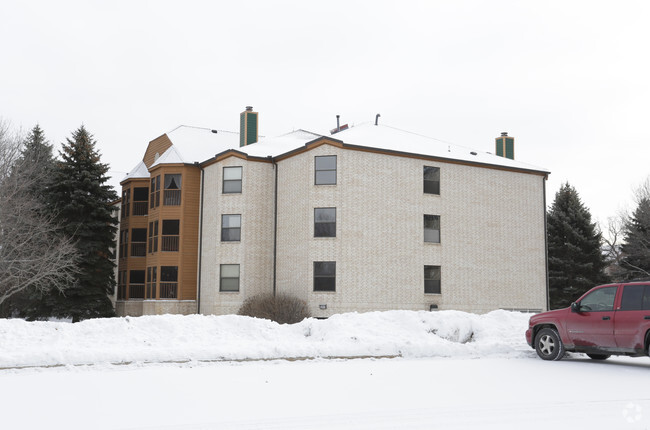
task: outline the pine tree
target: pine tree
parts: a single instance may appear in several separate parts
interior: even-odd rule
[[[601,251],[601,233],[596,229],[596,224],[591,222],[591,214],[583,205],[576,190],[567,183],[562,185],[557,193],[547,218],[548,228],[548,252],[550,305],[551,309],[566,307],[583,293],[595,285],[607,282],[607,278],[603,271],[606,265],[604,256]]]
[[[54,171],[50,197],[65,234],[72,236],[76,241],[76,246],[80,256],[76,281],[63,295],[56,296],[53,315],[61,317],[72,317],[74,322],[89,318],[114,316],[114,311],[109,296],[113,294],[115,286],[113,254],[117,221],[113,214],[111,204],[117,197],[111,186],[106,185],[109,166],[100,162],[100,155],[95,148],[96,142],[91,134],[82,125],[62,147],[60,154],[62,161],[58,162]]]
[[[633,213],[627,220],[624,227],[624,243],[622,246],[622,253],[624,256],[621,262],[621,267],[626,269],[626,279],[650,278],[650,182],[648,182],[637,191],[637,207]]]

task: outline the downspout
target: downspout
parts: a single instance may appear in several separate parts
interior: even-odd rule
[[[274,180],[274,217],[273,240],[273,282],[272,280],[273,295],[275,298],[276,294],[276,286],[277,264],[277,235],[278,203],[278,169],[277,164],[275,160],[272,156],[268,156],[273,165],[274,173],[275,177]]]
[[[201,171],[201,185],[200,208],[199,233],[199,245],[198,268],[197,293],[197,313],[201,315],[201,283],[202,261],[202,241],[203,237],[202,233],[203,225],[203,217],[204,195],[204,168],[197,164]]]
[[[546,287],[546,310],[550,310],[550,295],[549,274],[548,251],[548,241],[547,222],[546,189],[546,184],[547,176],[545,175],[543,179],[543,201],[544,231],[545,255]]]

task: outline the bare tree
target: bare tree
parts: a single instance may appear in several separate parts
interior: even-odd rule
[[[48,212],[45,203],[29,191],[47,182],[47,172],[40,168],[39,163],[21,158],[22,138],[20,134],[12,131],[8,123],[0,119],[0,305],[15,294],[30,289],[44,293],[53,290],[63,291],[71,284],[76,267],[77,252],[71,240],[61,235],[52,214]]]
[[[636,209],[627,216],[623,225],[624,242],[621,247],[622,254],[621,265],[627,272],[626,276],[628,279],[639,278],[650,278],[650,177],[636,189],[634,194],[636,206]]]
[[[623,280],[626,272],[621,266],[624,255],[622,251],[622,244],[624,235],[624,231],[627,220],[627,214],[622,211],[617,215],[607,218],[606,230],[602,233],[603,243],[603,250],[608,266],[606,272],[613,282]]]

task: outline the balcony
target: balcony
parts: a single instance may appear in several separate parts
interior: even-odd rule
[[[179,251],[179,236],[177,235],[171,235],[167,236],[163,235],[162,237],[161,235],[161,251]]]
[[[131,256],[134,257],[145,257],[146,255],[146,242],[132,242],[131,247]]]
[[[146,201],[136,201],[134,202],[133,203],[133,216],[144,216],[148,215],[148,202]]]
[[[181,190],[179,189],[168,189],[164,190],[164,205],[171,206],[177,206],[181,204]]]
[[[160,299],[174,299],[178,297],[177,293],[177,289],[178,283],[176,282],[160,282]]]
[[[118,289],[117,300],[125,300],[126,298],[126,293],[127,289],[126,285],[125,285],[121,284],[123,285],[118,285]]]
[[[145,295],[144,296],[145,290],[145,284],[130,284],[129,287],[129,299],[144,299]]]

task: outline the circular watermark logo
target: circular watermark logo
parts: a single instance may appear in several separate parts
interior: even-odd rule
[[[622,414],[624,418],[627,422],[631,424],[637,423],[642,420],[643,414],[643,408],[639,404],[633,403],[629,403],[622,409]]]

